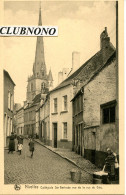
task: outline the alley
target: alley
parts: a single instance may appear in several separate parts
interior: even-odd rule
[[[42,146],[37,143],[35,143],[35,150],[33,158],[31,159],[29,150],[28,141],[29,140],[24,140],[24,145],[21,157],[18,153],[19,152],[14,152],[14,154],[8,154],[8,150],[5,150],[5,159],[4,163],[5,177],[4,175],[5,180],[5,184],[13,184],[17,183],[22,184],[71,184],[75,182],[71,181],[70,172],[72,169],[76,168],[75,166],[66,160],[65,160],[56,154],[55,154],[46,148]],[[92,176],[84,172],[82,172],[82,176],[81,183],[91,183],[92,181]]]

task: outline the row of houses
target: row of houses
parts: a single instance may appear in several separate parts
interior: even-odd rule
[[[117,74],[116,51],[111,42],[107,32],[107,28],[106,27],[100,36],[100,50],[86,62],[75,71],[69,73],[67,78],[63,81],[55,88],[49,91],[43,86],[40,93],[35,96],[31,104],[28,104],[22,108],[17,112],[23,119],[23,114],[20,113],[24,111],[24,127],[18,126],[20,130],[20,134],[36,136],[45,144],[57,148],[66,148],[74,151],[99,166],[103,166],[107,148],[109,147],[119,155],[119,135],[117,127],[118,117],[117,119],[118,114],[117,85]],[[21,131],[21,127],[25,131]]]
[[[3,121],[4,121],[3,125],[5,126],[3,126],[4,132],[4,147],[6,147],[8,143],[8,139],[7,139],[11,134],[12,130],[13,132],[14,115],[14,90],[15,84],[10,75],[6,70],[3,70],[3,92],[4,98],[3,96],[4,100],[4,117]]]

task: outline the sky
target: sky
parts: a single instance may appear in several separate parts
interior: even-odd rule
[[[67,68],[71,69],[72,65],[72,52],[75,51],[80,52],[80,66],[93,55],[100,50],[100,35],[106,26],[109,34],[111,43],[116,47],[116,10],[114,1],[47,1],[41,1],[42,15],[42,24],[46,26],[47,25],[51,25],[58,26],[59,32],[58,37],[43,37],[44,43],[45,60],[47,69],[47,73],[51,67],[52,72],[54,81],[54,86],[56,86],[58,81],[58,72],[63,70],[61,68]],[[15,103],[23,103],[26,99],[26,95],[27,79],[29,75],[32,75],[32,70],[35,57],[36,37],[4,37],[4,67],[9,73],[16,85],[15,90]],[[31,26],[37,26],[38,24],[39,11],[40,1],[5,1],[4,4],[4,26],[8,25]]]

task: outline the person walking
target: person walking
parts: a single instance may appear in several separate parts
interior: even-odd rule
[[[23,144],[19,143],[18,144],[18,151],[20,156],[21,154],[21,152],[23,148]]]
[[[17,153],[19,150],[18,151],[18,146],[20,143],[23,147],[23,138],[20,134],[17,138],[18,143],[17,146]]]
[[[15,140],[14,142],[15,137],[13,132],[11,132],[11,134],[9,142],[9,148],[8,155],[11,151],[12,154],[15,150]]]
[[[34,143],[32,138],[30,138],[29,147],[29,149],[31,153],[31,159],[33,157],[34,147]]]

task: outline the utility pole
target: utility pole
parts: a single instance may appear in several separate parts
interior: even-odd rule
[[[116,115],[116,121],[117,135],[118,135],[117,138],[118,146],[117,150],[119,150],[119,77],[118,79],[119,76],[118,71],[119,73],[118,68],[118,1],[116,1],[116,98],[117,102]]]

